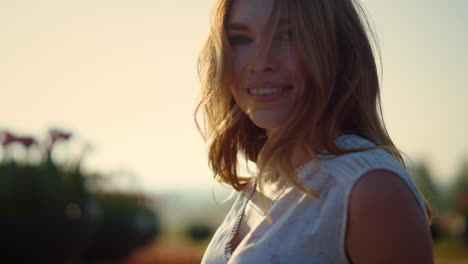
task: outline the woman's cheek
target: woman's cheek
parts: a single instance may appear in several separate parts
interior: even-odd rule
[[[234,71],[235,81],[238,82],[242,82],[243,79],[244,81],[247,75],[247,69],[249,62],[250,56],[249,58],[249,53],[247,49],[240,49],[235,53],[234,58]]]
[[[304,81],[306,76],[306,73],[304,65],[296,49],[291,47],[288,52],[288,59],[283,60],[287,62],[287,64],[288,70],[291,77],[297,80]]]
[[[237,101],[239,95],[238,93],[239,85],[240,87],[242,81],[241,80],[242,70],[244,62],[243,58],[242,53],[239,49],[236,49],[235,53],[233,55],[233,78],[230,80],[232,81],[231,86],[231,92],[232,92],[234,96],[236,101]]]

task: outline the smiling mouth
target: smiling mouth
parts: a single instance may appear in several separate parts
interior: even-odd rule
[[[247,89],[248,94],[255,95],[270,95],[284,92],[292,89],[294,87],[290,86],[285,86],[287,87],[277,88],[251,88]]]

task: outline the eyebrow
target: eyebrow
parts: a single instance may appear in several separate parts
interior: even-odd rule
[[[250,28],[247,25],[239,23],[233,23],[228,25],[228,30],[247,30]]]
[[[237,30],[241,31],[245,30],[245,31],[249,30],[249,28],[246,24],[238,23],[232,23],[228,25],[227,29],[230,30]],[[281,18],[280,19],[278,23],[278,27],[280,27],[285,26],[290,24],[289,19]]]

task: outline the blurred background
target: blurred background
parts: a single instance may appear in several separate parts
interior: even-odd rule
[[[196,66],[197,55],[208,32],[209,18],[213,0],[133,0],[41,0],[0,0],[0,129],[3,133],[2,167],[21,170],[25,159],[34,164],[68,168],[87,178],[86,193],[99,203],[102,212],[107,212],[105,198],[115,197],[118,205],[126,202],[134,215],[151,212],[153,237],[130,246],[127,255],[119,257],[119,263],[198,263],[211,235],[230,207],[231,201],[218,206],[213,198],[213,192],[219,203],[229,196],[231,189],[213,182],[206,158],[206,149],[194,123],[193,113],[196,105],[199,88]],[[468,263],[468,235],[465,226],[468,209],[468,128],[465,102],[468,98],[467,82],[468,38],[465,27],[468,23],[468,2],[460,0],[437,1],[433,0],[391,1],[361,0],[371,15],[379,39],[383,62],[382,89],[383,112],[388,130],[397,147],[404,152],[416,182],[431,202],[437,216],[433,230],[437,263]],[[72,136],[52,145],[50,128]],[[32,150],[19,139],[30,137],[36,140],[39,151]],[[80,198],[78,203],[84,216],[86,201]],[[69,213],[74,211],[74,205],[64,203]],[[11,144],[7,140],[6,131],[14,136]]]

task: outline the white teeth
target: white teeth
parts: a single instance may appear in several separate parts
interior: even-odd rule
[[[282,88],[259,88],[255,89],[249,89],[249,91],[251,94],[262,95],[267,95],[283,91],[284,90],[286,90]]]

